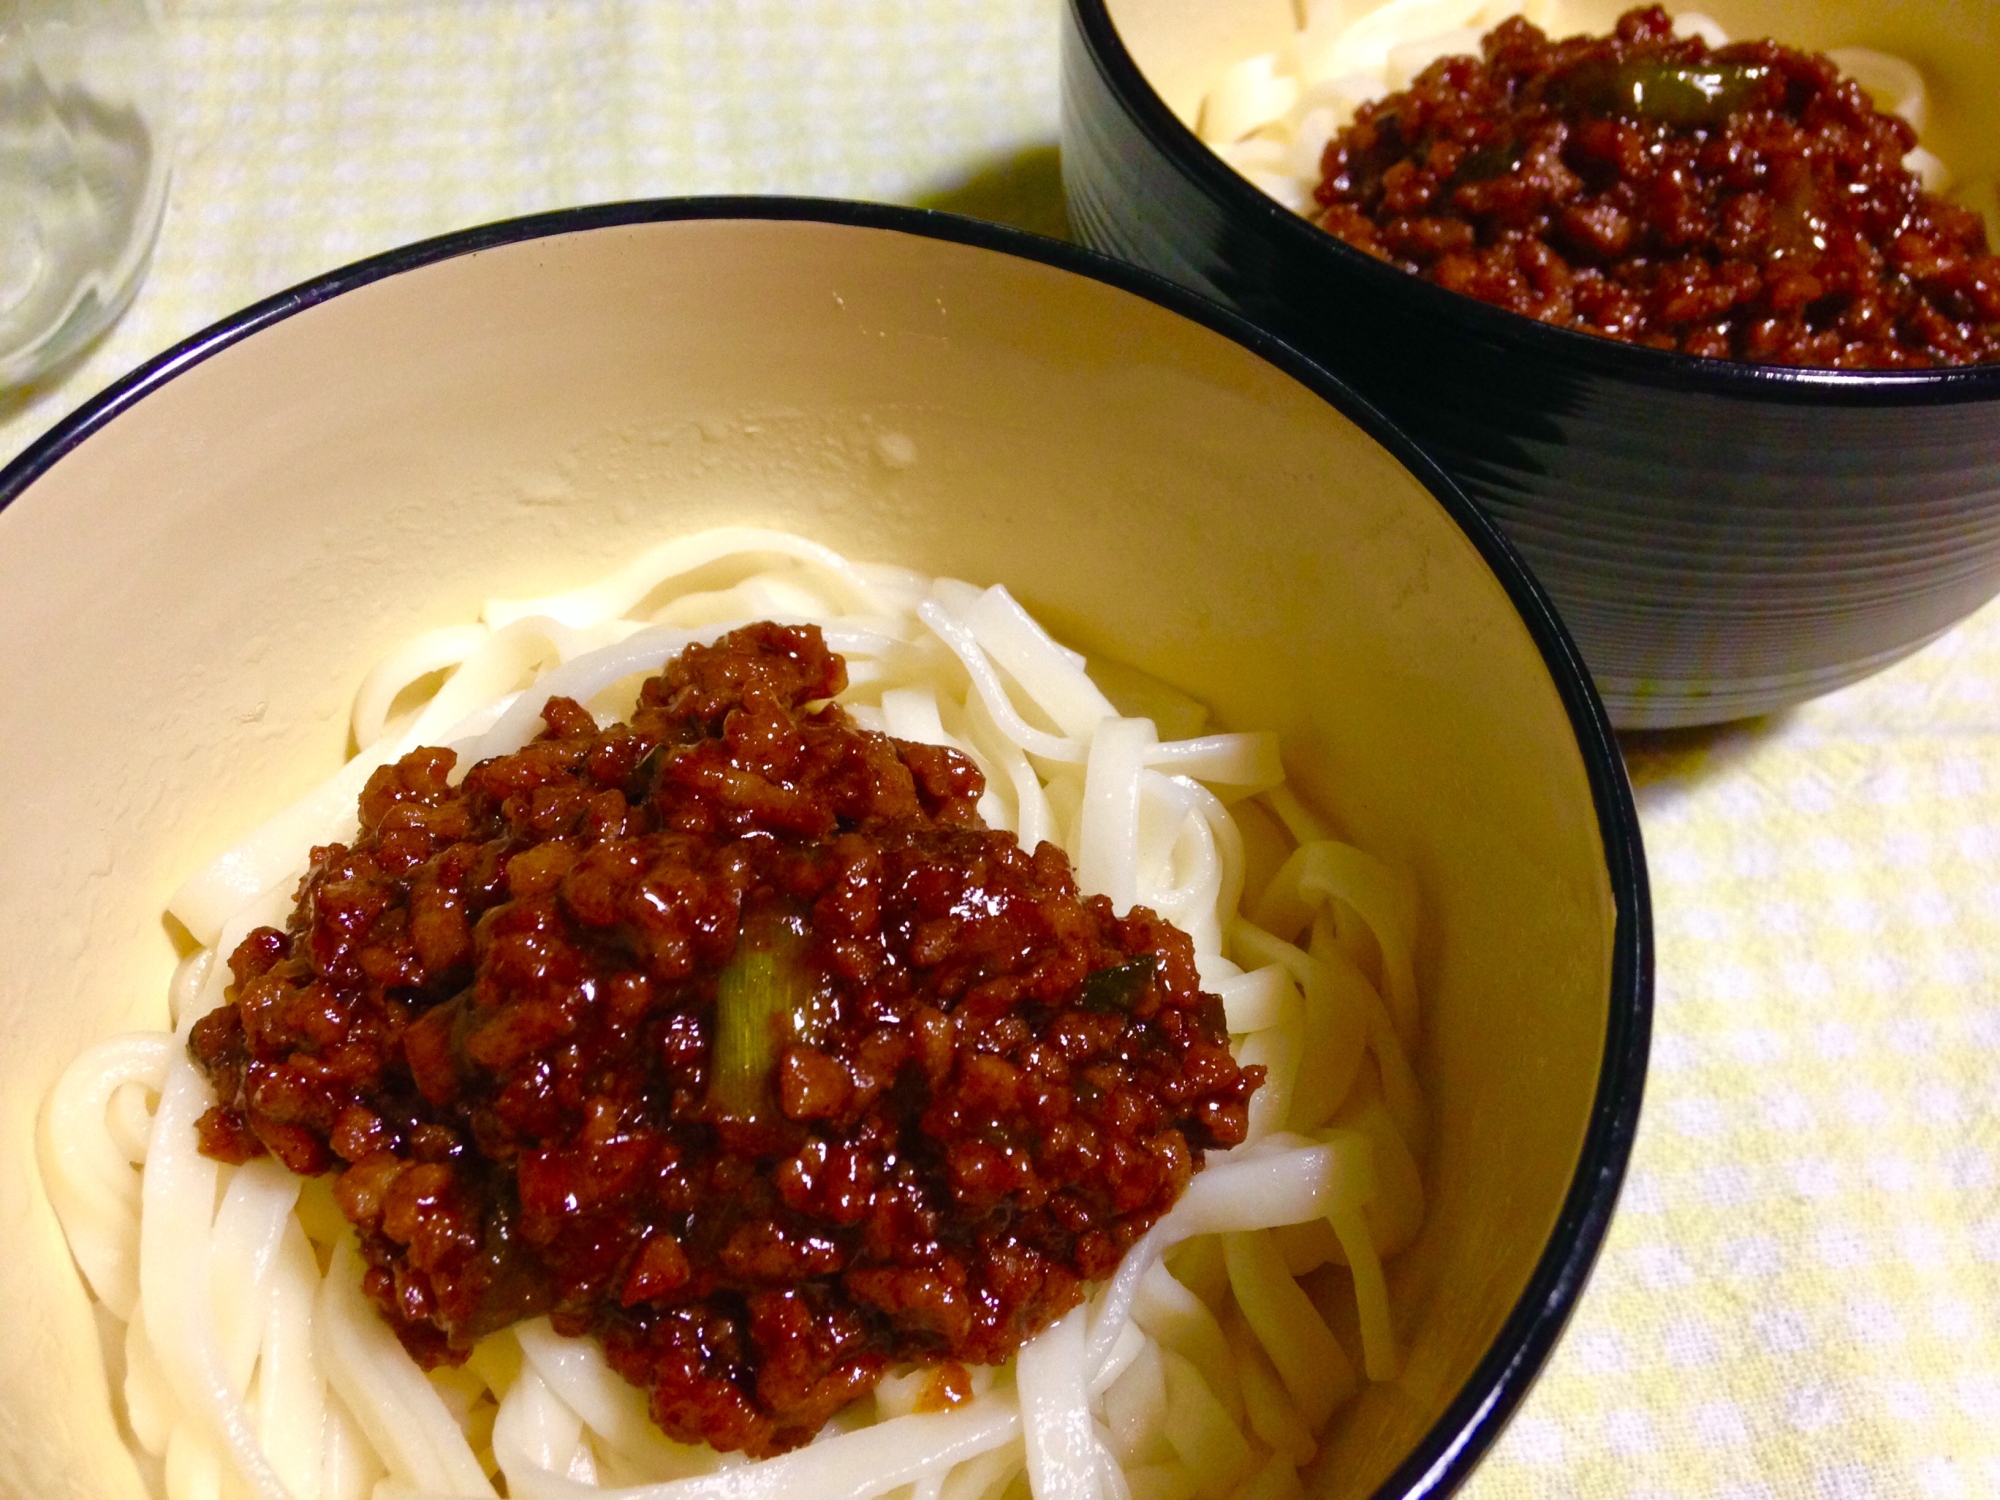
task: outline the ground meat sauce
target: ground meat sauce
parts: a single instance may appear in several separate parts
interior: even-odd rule
[[[2000,360],[2000,257],[1989,255],[1980,216],[1923,191],[1901,162],[1917,138],[1902,119],[1881,112],[1828,59],[1762,40],[1711,49],[1700,38],[1677,39],[1662,8],[1626,12],[1612,37],[1551,40],[1517,17],[1483,38],[1483,58],[1450,57],[1431,65],[1409,89],[1365,106],[1325,152],[1316,221],[1349,243],[1446,287],[1556,325],[1696,355],[1819,367],[1922,366]]]
[[[997,1363],[1068,1308],[1175,1199],[1208,1150],[1240,1142],[1261,1070],[1232,1062],[1218,998],[1200,992],[1189,937],[1142,907],[1119,919],[1105,897],[1080,897],[1064,853],[986,828],[973,809],[983,778],[962,754],[861,731],[833,704],[846,670],[815,628],[760,624],[687,651],[645,684],[632,721],[601,730],[576,702],[550,698],[542,737],[451,782],[452,752],[420,749],[370,777],[355,844],[315,849],[286,930],[257,929],[232,954],[230,1000],[197,1023],[190,1048],[223,1100],[201,1120],[202,1150],[229,1162],[269,1151],[298,1173],[335,1172],[335,1197],[360,1234],[369,1294],[421,1364],[453,1363],[482,1335],[541,1312],[568,1334],[594,1333],[671,1437],[762,1456],[800,1445],[896,1361]]]

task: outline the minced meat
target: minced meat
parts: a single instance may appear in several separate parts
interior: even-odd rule
[[[232,954],[229,1001],[196,1024],[190,1048],[222,1100],[201,1122],[202,1149],[228,1162],[269,1151],[298,1173],[335,1173],[335,1197],[360,1234],[368,1294],[422,1365],[458,1362],[482,1335],[543,1312],[566,1334],[595,1334],[670,1437],[763,1456],[799,1445],[896,1362],[997,1363],[1064,1311],[1173,1203],[1208,1150],[1240,1142],[1262,1070],[1233,1063],[1217,998],[1200,992],[1189,937],[1142,907],[1118,918],[1105,898],[1080,896],[1064,853],[986,828],[975,811],[982,775],[963,754],[859,730],[831,700],[846,674],[816,628],[762,624],[685,652],[645,684],[633,719],[602,730],[576,702],[550,698],[540,739],[452,778],[451,751],[419,749],[369,778],[355,844],[314,849],[286,930],[257,929]]]
[[[1552,40],[1517,16],[1484,37],[1481,55],[1438,60],[1408,89],[1364,106],[1325,151],[1315,221],[1350,244],[1448,288],[1556,325],[1693,355],[1805,366],[1856,368],[1947,365],[2000,360],[2000,257],[1989,254],[1981,217],[1927,192],[1902,164],[1917,138],[1905,120],[1882,112],[1826,58],[1761,39],[1711,49],[1699,38],[1675,38],[1668,14],[1657,6],[1625,13],[1612,36]]]

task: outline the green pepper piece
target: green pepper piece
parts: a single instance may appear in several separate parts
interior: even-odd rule
[[[1510,173],[1519,165],[1525,154],[1525,143],[1513,136],[1499,136],[1474,149],[1463,158],[1450,179],[1454,185],[1485,181]]]
[[[1758,95],[1771,72],[1768,66],[1748,64],[1713,64],[1690,66],[1643,65],[1628,63],[1620,70],[1625,76],[1633,113],[1643,119],[1680,127],[1716,126]]]
[[[1716,126],[1759,96],[1772,72],[1768,65],[1744,63],[1673,64],[1656,59],[1634,58],[1615,64],[1586,62],[1555,82],[1550,95],[1557,103],[1574,103],[1593,110],[1681,128]]]
[[[1078,1002],[1083,1009],[1107,1012],[1128,1012],[1144,992],[1157,967],[1157,956],[1146,953],[1119,965],[1095,971],[1086,976],[1079,989]]]

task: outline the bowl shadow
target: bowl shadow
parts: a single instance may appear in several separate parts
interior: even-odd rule
[[[1701,784],[1716,779],[1747,760],[1785,730],[1796,716],[1797,709],[1786,710],[1709,725],[1668,729],[1621,730],[1617,737],[1639,812],[1642,816]]]
[[[1063,190],[1059,149],[1053,143],[1037,145],[979,162],[963,176],[912,200],[913,206],[964,215],[1063,240],[1072,238]]]

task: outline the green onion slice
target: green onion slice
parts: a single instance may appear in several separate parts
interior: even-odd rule
[[[796,1016],[810,1012],[813,985],[805,960],[807,929],[803,916],[768,909],[745,915],[734,955],[718,976],[708,1103],[717,1115],[749,1120],[770,1114],[774,1108],[773,1078],[782,1049],[793,1037]]]

